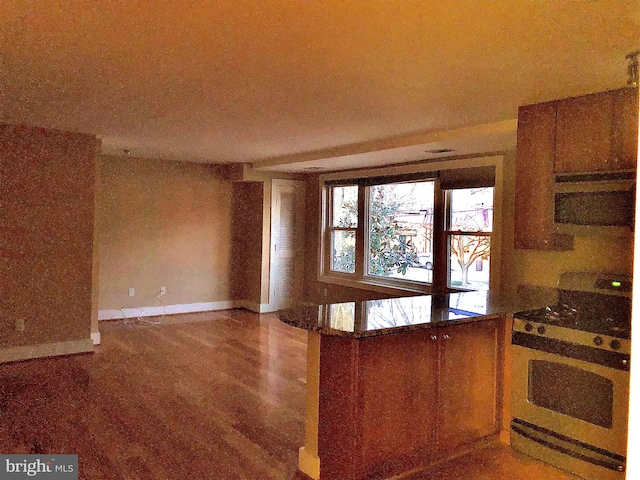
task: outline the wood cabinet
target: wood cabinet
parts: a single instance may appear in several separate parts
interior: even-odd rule
[[[556,102],[549,102],[519,107],[518,120],[515,178],[514,247],[522,249],[551,250],[569,250],[573,248],[573,239],[565,235],[559,235],[555,233],[553,222],[554,155],[556,138]]]
[[[605,169],[611,150],[611,137],[613,110],[613,99],[609,92],[606,92],[560,100],[554,103],[557,111],[556,126],[556,137],[554,167],[555,173],[592,172]]]
[[[611,158],[611,165],[613,169],[620,169],[624,170],[629,169],[635,170],[637,168],[638,146],[639,97],[637,88],[628,88],[612,91],[613,101],[612,153]]]
[[[493,433],[497,432],[499,378],[497,361],[498,357],[499,325],[495,322],[482,322],[443,329],[439,336],[440,349],[438,371],[439,386],[438,391],[438,450],[449,451]]]
[[[515,221],[514,248],[544,250],[568,250],[573,248],[573,237],[556,234],[553,223],[555,174],[605,172],[636,169],[638,130],[638,89],[632,88],[615,90],[520,107],[518,113],[518,122],[515,191]]]
[[[505,321],[497,319],[454,326],[360,339],[322,336],[320,368],[318,446],[321,479],[387,478],[428,464],[461,446],[498,432],[500,427],[501,383],[502,367],[500,341]]]
[[[636,89],[626,88],[618,90],[603,92],[560,100],[555,102],[557,110],[556,141],[554,169],[555,173],[601,172],[629,169],[635,169],[637,142],[638,114],[638,98]]]
[[[437,440],[438,366],[439,342],[430,338],[438,336],[434,333],[422,332],[410,332],[405,334],[388,336],[361,341],[360,382],[360,393],[362,401],[362,456],[364,471],[379,478],[385,478],[399,472],[410,469],[430,459],[435,457]]]

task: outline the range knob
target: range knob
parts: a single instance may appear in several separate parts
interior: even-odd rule
[[[534,329],[533,325],[529,323],[526,323],[524,327],[525,331],[530,332]]]
[[[617,350],[620,349],[621,345],[619,341],[617,340],[613,340],[610,342],[610,346],[613,350]]]
[[[544,326],[540,326],[537,328],[537,332],[541,335],[545,334],[546,332],[546,330]]]
[[[604,342],[603,338],[601,336],[597,336],[593,339],[593,343],[597,346],[601,346]]]

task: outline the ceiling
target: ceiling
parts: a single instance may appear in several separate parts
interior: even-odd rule
[[[621,87],[627,82],[625,54],[640,48],[640,3],[636,0],[244,0],[137,2],[103,0],[47,1],[1,0],[0,5],[0,122],[32,125],[96,134],[102,141],[103,153],[178,160],[216,163],[249,162],[260,169],[288,171],[353,168],[506,150],[514,147],[518,105]]]

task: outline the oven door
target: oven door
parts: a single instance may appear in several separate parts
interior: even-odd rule
[[[512,442],[515,448],[543,460],[587,478],[621,478],[618,472],[624,471],[627,435],[629,372],[611,367],[517,345],[513,345],[512,402]]]

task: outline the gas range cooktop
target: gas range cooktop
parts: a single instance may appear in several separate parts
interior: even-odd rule
[[[600,350],[630,354],[631,320],[631,278],[626,275],[584,273],[566,273],[561,276],[559,283],[559,303],[547,307],[514,313],[513,333],[524,342],[558,342],[562,344],[573,344]],[[532,339],[524,341],[523,336]]]
[[[573,307],[566,304],[560,304],[549,307],[515,313],[514,317],[530,322],[561,327],[576,330],[626,339],[630,338],[631,330],[630,307],[623,305],[614,311],[599,312],[588,308],[582,309]]]

